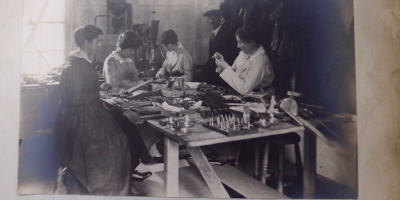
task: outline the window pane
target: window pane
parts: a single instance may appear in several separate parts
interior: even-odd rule
[[[24,0],[24,5],[23,21],[25,26],[28,23],[34,22],[32,23],[35,23],[30,25],[34,25],[39,19],[40,14],[43,9],[42,9],[45,4],[47,0]],[[48,0],[50,1],[52,0]]]
[[[65,0],[50,0],[47,5],[42,16],[41,21],[42,22],[63,22],[65,17]]]
[[[64,51],[53,51],[49,52],[42,52],[42,55],[46,65],[42,65],[42,73],[46,73],[50,71],[52,68],[57,67],[64,63]]]
[[[46,24],[41,24],[41,41],[40,39],[41,46],[40,50],[43,51],[50,51],[54,50],[57,51],[64,50],[65,46],[65,41],[64,24],[60,23],[52,23],[48,24],[44,23]]]
[[[22,68],[21,73],[32,74],[42,74],[46,73],[51,69],[60,65],[65,61],[65,26],[64,22],[65,18],[66,0],[24,0],[23,29],[22,39],[23,43]]]
[[[30,52],[39,51],[41,47],[40,39],[41,27],[42,26],[39,25],[35,26],[24,26],[23,29],[23,52]]]
[[[22,58],[22,65],[21,74],[38,74],[40,73],[41,65],[41,60],[39,52],[32,52],[28,53],[23,53]]]

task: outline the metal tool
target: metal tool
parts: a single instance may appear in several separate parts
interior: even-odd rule
[[[128,93],[132,92],[137,89],[154,81],[154,79],[150,79],[150,80],[145,81],[127,90],[127,92],[130,92]]]

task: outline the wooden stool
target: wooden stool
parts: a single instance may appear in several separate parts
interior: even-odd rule
[[[267,141],[264,146],[264,153],[263,157],[262,166],[261,182],[265,184],[268,176],[267,172],[268,164],[269,148],[271,143],[278,144],[278,182],[277,190],[283,194],[283,175],[284,149],[284,145],[290,145],[294,144],[295,146],[296,172],[296,183],[302,184],[303,176],[303,168],[302,164],[299,144],[301,137],[296,133],[288,133],[286,134],[271,136],[266,138]],[[256,145],[256,150],[255,167],[256,173],[258,170],[258,162],[259,164],[258,157],[259,145]]]

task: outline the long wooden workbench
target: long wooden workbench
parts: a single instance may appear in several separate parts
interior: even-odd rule
[[[201,125],[202,121],[207,122],[197,113],[190,116],[197,121],[195,125],[183,131],[170,129],[160,124],[160,121],[167,119],[148,120],[149,125],[164,134],[165,149],[164,154],[165,165],[164,166],[164,197],[179,197],[179,183],[178,149],[179,145],[185,145],[189,151],[195,163],[202,175],[214,197],[219,197],[228,198],[229,196],[222,184],[220,179],[217,174],[211,166],[200,148],[201,146],[247,140],[288,133],[295,132],[303,136],[303,153],[302,157],[303,163],[303,198],[314,198],[315,194],[316,180],[316,135],[308,131],[302,126],[297,126],[286,122],[266,128],[253,129],[247,133],[233,136],[228,136],[206,128]],[[277,192],[267,198],[288,198],[284,195]],[[119,106],[109,100],[103,100],[112,105]],[[120,105],[119,110],[123,110]]]
[[[227,136],[203,127],[198,123],[184,131],[172,130],[160,124],[160,120],[148,120],[149,124],[156,129],[164,133],[165,145],[164,158],[165,162],[164,169],[164,175],[165,179],[164,184],[164,197],[179,197],[178,191],[179,189],[178,178],[179,174],[178,159],[178,145],[185,145],[193,158],[195,163],[202,175],[213,195],[217,198],[229,198],[229,196],[222,184],[220,179],[215,171],[211,166],[200,148],[202,146],[236,141],[240,141],[293,132],[303,134],[304,130],[304,127],[295,125],[288,123],[284,123],[267,128],[260,128],[256,131],[247,134],[232,136]],[[313,151],[312,146],[308,145],[309,143],[305,142],[304,150],[310,154],[304,156],[305,165],[304,172],[304,183],[309,185],[309,187],[304,187],[304,194],[308,194],[306,198],[313,198],[315,189],[315,167],[309,167],[315,165],[315,158],[308,157],[316,154]],[[269,195],[264,198],[289,198],[284,195],[276,191],[268,193]],[[315,142],[315,137],[308,133],[304,133],[314,140],[310,140]],[[197,114],[193,115],[196,119],[201,120],[200,116]]]

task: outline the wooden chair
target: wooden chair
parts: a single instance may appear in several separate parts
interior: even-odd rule
[[[270,175],[267,173],[268,167],[268,161],[270,146],[272,144],[278,144],[278,171],[277,175],[278,183],[277,190],[283,194],[284,188],[283,178],[284,174],[284,165],[283,167],[284,159],[284,145],[295,145],[296,171],[296,179],[295,183],[302,185],[303,179],[303,169],[299,144],[301,137],[296,133],[289,133],[285,134],[266,137],[263,141],[267,140],[264,144],[262,163],[261,176],[260,181],[265,184],[267,179]],[[259,163],[260,143],[255,143],[254,165],[255,163],[254,175],[257,180],[259,177]],[[234,166],[237,167],[238,163],[238,158],[240,154],[240,148],[239,148],[236,155],[235,162]]]

